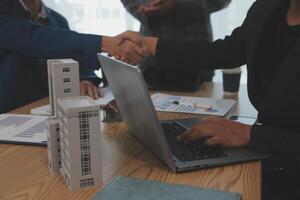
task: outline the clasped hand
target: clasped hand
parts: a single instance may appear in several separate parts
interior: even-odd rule
[[[111,56],[113,56],[118,59],[124,62],[134,65],[140,64],[144,59],[150,56],[155,54],[155,50],[157,41],[157,38],[146,37],[142,37],[139,33],[131,31],[127,31],[123,33],[114,37],[103,37],[102,46],[102,51],[106,52]]]

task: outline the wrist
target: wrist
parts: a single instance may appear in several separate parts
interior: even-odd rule
[[[250,144],[251,138],[251,134],[252,126],[248,125],[247,125],[245,129],[245,132],[246,144],[244,145],[248,146]]]
[[[108,36],[103,36],[102,39],[101,46],[100,48],[102,52],[111,53],[110,50],[110,48],[113,42],[113,38]]]
[[[144,40],[143,42],[147,49],[149,50],[150,54],[154,56],[155,54],[156,56],[156,51],[158,40],[158,38],[154,37],[146,37],[142,40]]]

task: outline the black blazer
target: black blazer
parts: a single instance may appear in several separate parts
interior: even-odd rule
[[[287,169],[300,170],[300,75],[300,36],[276,73],[271,83],[264,95],[259,95],[258,91],[262,85],[257,75],[261,69],[256,63],[260,56],[259,39],[264,36],[262,34],[266,24],[271,17],[274,10],[279,7],[284,0],[257,0],[250,9],[244,22],[241,26],[234,30],[232,34],[223,40],[218,40],[212,43],[205,41],[177,41],[159,40],[157,48],[157,59],[161,66],[170,67],[175,63],[179,66],[202,66],[203,69],[232,68],[247,64],[248,74],[248,90],[250,100],[258,111],[258,119],[261,124],[252,126],[251,147],[266,150],[273,155],[266,165],[270,169]]]

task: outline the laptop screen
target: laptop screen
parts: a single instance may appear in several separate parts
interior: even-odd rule
[[[151,99],[146,85],[141,72],[138,67],[121,62],[101,54],[98,54],[98,57],[111,89],[113,93],[124,120],[130,131],[152,151],[160,158],[166,162],[171,168],[174,168],[174,164],[171,159],[171,155],[167,147],[167,143],[163,134]]]

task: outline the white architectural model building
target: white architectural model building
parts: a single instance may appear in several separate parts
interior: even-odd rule
[[[65,97],[80,96],[80,92],[79,67],[79,63],[72,59],[52,59],[48,60],[47,59],[48,71],[48,76],[49,92],[50,104],[52,115],[56,116],[57,112],[57,98],[61,97]]]
[[[57,115],[59,124],[60,144],[61,167],[60,171],[71,191],[76,191],[80,189],[95,186],[100,186],[102,182],[102,163],[101,148],[100,125],[99,107],[94,103],[92,99],[86,96],[80,97],[66,97],[57,99]]]
[[[52,174],[59,174],[60,164],[61,166],[60,151],[60,147],[59,128],[59,124],[57,119],[55,118],[49,118],[47,121],[47,139],[48,159],[48,165],[49,169]]]

